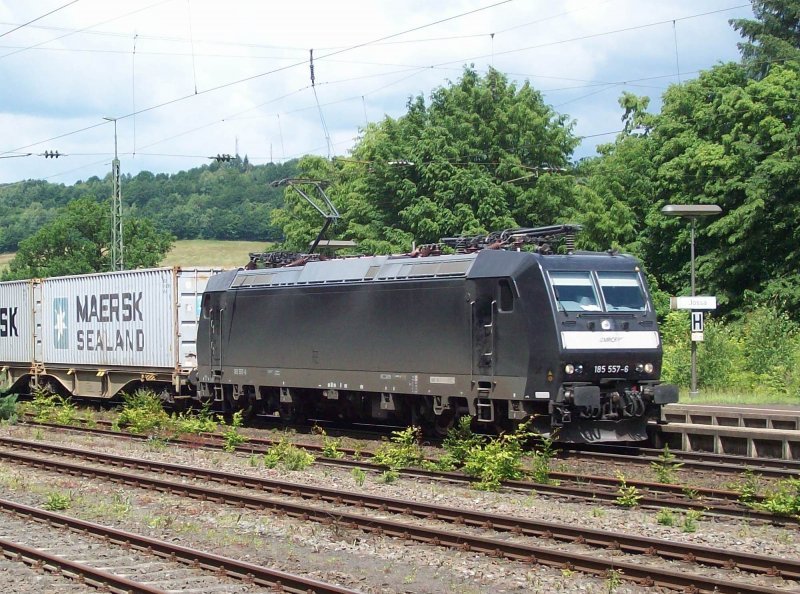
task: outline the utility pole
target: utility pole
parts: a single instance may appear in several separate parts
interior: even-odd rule
[[[124,270],[123,257],[124,246],[122,228],[122,204],[120,174],[120,162],[118,158],[117,145],[117,118],[105,117],[104,120],[113,121],[114,125],[114,142],[115,148],[114,159],[112,162],[112,181],[113,185],[112,206],[112,229],[111,262],[112,270]]]

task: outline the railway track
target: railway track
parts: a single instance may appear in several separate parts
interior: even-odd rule
[[[687,469],[707,470],[719,473],[740,473],[747,468],[768,478],[790,478],[800,476],[800,461],[769,458],[754,458],[742,456],[717,454],[706,452],[689,452],[678,450],[669,450],[675,457],[675,461],[682,464]],[[574,458],[590,458],[594,460],[619,461],[619,462],[648,464],[662,461],[663,450],[630,446],[601,445],[596,447],[588,446],[561,446],[558,458],[566,460]]]
[[[587,529],[566,525],[348,492],[181,465],[161,463],[13,439],[18,448],[24,447],[52,456],[80,457],[85,463],[77,464],[0,449],[0,458],[50,471],[90,477],[241,507],[267,510],[290,517],[433,545],[532,563],[539,563],[602,576],[614,571],[635,582],[694,591],[754,593],[783,591],[797,586],[800,578],[800,559],[779,559],[663,540]],[[657,566],[641,563],[642,555],[670,562]],[[119,466],[156,474],[158,478],[119,471]],[[714,576],[697,573],[698,564],[714,568]],[[565,543],[592,549],[589,553],[561,547]],[[207,487],[210,481],[228,486],[234,486],[234,490]],[[401,520],[384,518],[387,514],[403,516]],[[446,524],[447,528],[435,528],[434,523]],[[739,572],[749,572],[756,576],[744,577]],[[182,480],[165,480],[165,474]],[[360,513],[349,512],[344,508],[356,508]],[[529,544],[531,538],[544,544]],[[373,510],[378,513],[366,514],[361,510]],[[694,571],[687,571],[686,564],[693,566]],[[4,441],[3,448],[15,445]],[[86,463],[104,465],[97,468]]]
[[[6,558],[50,571],[79,584],[87,584],[102,591],[126,594],[165,594],[190,587],[196,590],[223,590],[231,594],[281,591],[289,593],[356,594],[352,590],[194,549],[85,521],[0,498],[0,511],[3,515],[3,537],[0,541],[0,549]],[[44,530],[32,530],[32,522],[47,526]]]
[[[638,505],[656,508],[691,509],[703,512],[779,524],[798,523],[800,519],[789,517],[779,517],[767,512],[756,510],[739,501],[740,494],[730,490],[699,488],[689,488],[681,485],[632,480],[627,480],[626,484],[639,490]],[[562,483],[547,484],[518,480],[507,480],[502,482],[503,487],[528,493],[533,492],[575,499],[581,499],[614,504],[618,501],[620,482],[617,478],[551,471],[550,477]],[[387,467],[369,462],[369,454],[362,452],[363,458],[326,458],[320,455],[324,447],[316,444],[297,444],[317,453],[319,463],[337,466],[353,467],[380,472],[384,471]],[[458,472],[447,472],[417,468],[405,468],[400,471],[405,475],[457,483],[470,483],[477,480]],[[171,443],[192,447],[207,447],[222,450],[223,444],[219,436],[210,434],[190,439],[172,439]],[[272,440],[254,438],[237,447],[238,451],[254,454],[263,454],[278,442]],[[146,439],[146,436],[122,433],[100,429],[73,428],[59,425],[41,424],[49,427],[137,439]],[[0,444],[5,442],[13,444],[12,438],[0,438]],[[753,502],[761,501],[762,497],[754,497]]]
[[[771,458],[718,454],[707,452],[691,452],[670,449],[670,453],[674,456],[674,462],[682,464],[682,468],[712,472],[718,474],[740,474],[748,469],[766,478],[782,479],[800,477],[800,461]],[[589,444],[572,445],[565,444],[557,446],[558,460],[586,459],[646,465],[662,462],[663,450],[636,446],[623,446],[608,444],[595,445]],[[378,440],[385,440],[391,434],[387,432],[345,431],[334,430],[336,436]],[[253,437],[248,438],[249,445],[262,445],[266,447],[276,444],[274,440]],[[357,455],[370,456],[369,452],[358,452],[352,448],[340,447],[340,451],[349,456]],[[39,423],[33,420],[33,415],[28,415],[25,420],[26,424],[54,427],[65,427],[50,423]],[[314,451],[321,451],[323,447],[312,443],[301,443],[302,447]],[[98,430],[105,428],[110,430],[111,422],[97,420]],[[303,426],[305,433],[312,433],[313,427]],[[215,440],[219,437],[211,434],[203,435]],[[114,431],[108,431],[117,435],[121,433]]]

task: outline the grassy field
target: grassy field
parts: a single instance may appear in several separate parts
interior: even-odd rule
[[[197,266],[209,266],[229,268],[241,267],[249,262],[249,252],[259,252],[267,250],[267,245],[263,242],[233,241],[203,240],[183,240],[176,242],[173,248],[166,256],[161,264],[165,266],[180,266],[184,267]]]
[[[177,242],[161,263],[163,266],[202,267],[206,266],[211,267],[235,268],[247,264],[250,252],[259,252],[267,249],[267,244],[263,242],[206,240],[183,240]],[[14,257],[13,253],[0,254],[0,270],[1,272]]]

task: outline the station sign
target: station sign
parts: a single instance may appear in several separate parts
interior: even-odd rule
[[[682,296],[678,297],[670,297],[670,309],[687,310],[712,310],[716,309],[716,296]]]
[[[703,342],[704,322],[704,313],[701,311],[691,311],[691,340],[694,342]]]

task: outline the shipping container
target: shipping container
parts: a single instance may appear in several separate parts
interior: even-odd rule
[[[24,363],[29,366],[34,357],[34,331],[32,293],[32,281],[14,281],[0,283],[0,360],[4,365],[10,363]]]
[[[13,356],[21,357],[26,366],[15,365],[8,379],[18,383],[22,371],[27,367],[32,386],[49,384],[54,388],[83,396],[107,397],[141,386],[160,387],[173,395],[184,395],[188,375],[196,365],[196,333],[202,293],[210,276],[219,269],[203,268],[155,268],[52,278],[14,283],[0,283],[0,296],[8,301],[8,307],[16,307],[15,328],[21,336],[24,324],[27,338],[20,342],[19,355],[3,345],[1,361],[5,367],[14,361]],[[2,330],[2,306],[0,302],[0,334]],[[24,302],[27,317],[21,316]]]

